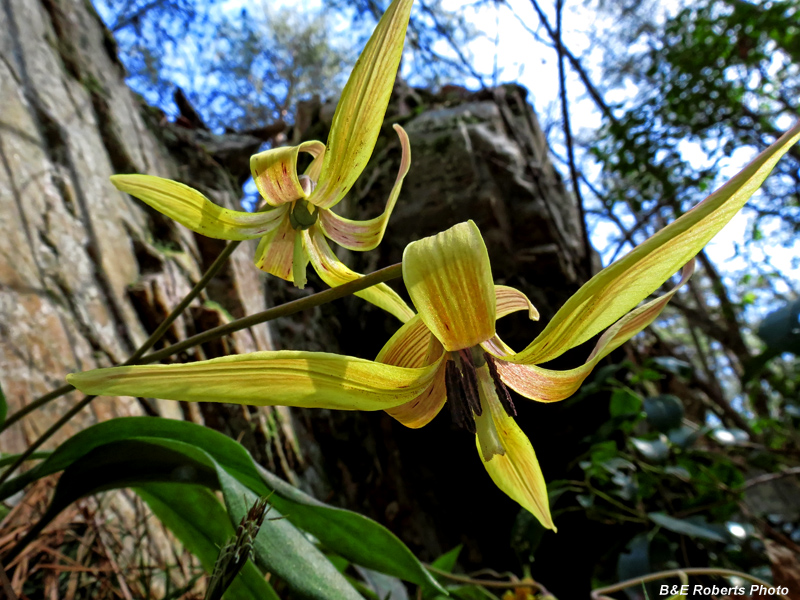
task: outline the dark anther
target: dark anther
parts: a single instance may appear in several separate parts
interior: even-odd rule
[[[492,377],[494,382],[497,395],[508,416],[516,417],[517,413],[513,402],[509,392],[506,386],[500,377],[493,357],[487,353],[484,355]]]
[[[455,425],[460,428],[465,429],[471,433],[476,433],[476,428],[473,416],[466,397],[463,377],[454,361],[448,360],[446,364],[446,383],[448,404],[450,408],[452,418]]]
[[[478,383],[476,371],[471,354],[469,350],[461,350],[458,354],[460,358],[459,365],[464,385],[466,399],[469,407],[476,416],[480,416],[482,411],[478,389]]]

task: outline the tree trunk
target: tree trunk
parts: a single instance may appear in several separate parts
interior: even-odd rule
[[[3,0],[0,6],[2,55],[0,68],[0,210],[2,217],[0,236],[0,354],[3,369],[0,379],[12,412],[63,382],[65,373],[123,362],[193,285],[224,245],[195,235],[114,188],[108,177],[117,172],[140,172],[178,179],[198,188],[219,203],[234,208],[241,194],[233,176],[195,142],[195,132],[171,125],[159,111],[147,107],[127,88],[112,38],[88,3],[75,0]],[[208,289],[166,336],[169,343],[233,317],[264,310],[266,304],[261,276],[251,265],[252,244],[243,245]],[[69,423],[55,439],[59,441],[96,421],[122,415],[149,414],[203,420],[199,412],[171,402],[99,398]],[[81,397],[75,392],[42,408],[2,435],[2,451],[18,453]],[[263,325],[233,336],[223,350],[241,352],[273,348],[269,329]],[[224,348],[203,348],[191,353],[198,357],[212,355]]]

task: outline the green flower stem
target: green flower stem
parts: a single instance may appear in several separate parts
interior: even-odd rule
[[[286,316],[327,303],[370,287],[402,276],[402,264],[398,263],[345,284],[245,317],[196,335],[162,350],[137,358],[126,361],[125,365],[136,364],[146,364],[158,361],[190,348],[255,325]],[[95,396],[86,396],[55,423],[18,457],[14,464],[0,476],[0,485],[5,482],[16,469],[34,452],[76,414],[90,403]],[[63,393],[71,391],[74,386],[64,386],[47,395],[54,397],[55,392],[68,388]]]
[[[158,361],[195,346],[208,342],[237,331],[281,317],[288,316],[336,300],[367,288],[402,276],[402,263],[397,263],[348,283],[299,299],[244,317],[193,336],[159,351],[147,355],[130,364],[145,364]]]
[[[139,359],[154,345],[158,342],[172,324],[204,289],[240,244],[240,241],[233,241],[227,245],[197,283],[148,338],[123,365],[130,365]],[[0,433],[35,410],[75,389],[72,385],[66,384],[35,400],[8,417],[0,428]]]
[[[730,577],[738,577],[759,585],[769,588],[775,586],[749,574],[733,570],[717,568],[686,568],[673,570],[663,571],[628,580],[609,586],[597,589],[592,591],[591,596],[592,600],[601,600],[606,597],[605,594],[616,592],[632,586],[636,586],[661,579],[672,577],[681,577],[691,575],[714,575]],[[784,600],[789,600],[786,596],[782,595],[778,596]]]

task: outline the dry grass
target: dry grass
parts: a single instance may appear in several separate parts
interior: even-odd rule
[[[7,565],[5,581],[0,580],[0,595],[10,596],[10,600],[110,600],[169,599],[202,600],[207,580],[198,562],[178,544],[135,494],[126,489],[80,500],[63,511],[44,531],[40,536]],[[0,561],[44,512],[51,497],[56,479],[48,478],[34,483],[0,524]]]

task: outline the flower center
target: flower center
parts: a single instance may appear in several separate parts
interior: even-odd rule
[[[459,427],[478,435],[485,460],[489,460],[495,455],[503,455],[505,451],[500,440],[492,414],[494,410],[504,411],[509,416],[516,416],[516,410],[508,390],[500,378],[493,357],[477,346],[470,348],[451,352],[446,365],[446,377],[447,397],[453,421]]]
[[[290,223],[295,230],[306,230],[315,224],[318,219],[318,211],[315,206],[304,199],[298,199],[293,204],[291,211],[289,215]],[[310,194],[316,186],[316,182],[312,180],[306,175],[300,175],[299,181],[303,190],[306,195]]]

